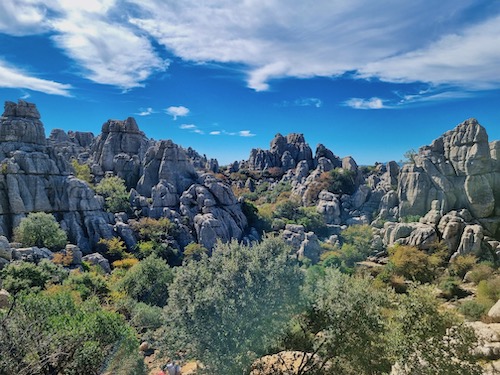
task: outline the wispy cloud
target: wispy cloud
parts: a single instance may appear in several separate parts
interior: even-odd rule
[[[375,97],[368,99],[356,98],[352,98],[344,102],[344,105],[355,109],[361,109],[365,110],[372,109],[379,109],[386,108],[382,99]]]
[[[18,88],[27,89],[53,95],[71,96],[70,90],[72,89],[72,86],[68,84],[64,84],[54,81],[41,79],[36,77],[32,74],[9,66],[4,62],[0,60],[0,87],[7,88]]]
[[[302,98],[291,101],[284,101],[279,104],[279,106],[288,107],[292,106],[305,107],[313,107],[318,108],[322,107],[323,103],[321,99],[313,97],[309,97],[311,98]]]
[[[212,131],[208,134],[213,135],[220,135],[221,133],[221,131]]]
[[[37,2],[30,0],[2,0],[0,3],[0,32],[11,35],[20,36],[34,34],[44,31],[48,28],[46,13],[46,8],[42,2]]]
[[[199,129],[195,129],[191,131],[194,133],[198,134],[202,134],[201,135],[205,134],[203,130]]]
[[[141,116],[148,116],[154,113],[157,113],[152,109],[154,108],[149,107],[145,109],[140,107],[139,112],[135,113],[136,115]]]
[[[376,78],[392,82],[427,82],[433,84],[451,84],[462,88],[472,86],[478,89],[500,87],[500,49],[492,46],[500,45],[500,4],[490,3],[488,14],[479,16],[474,2],[444,0],[430,6],[427,2],[406,2],[391,0],[383,4],[365,0],[352,0],[348,2],[330,1],[317,2],[313,8],[307,3],[295,4],[292,11],[285,0],[277,0],[270,2],[228,2],[223,0],[207,2],[166,2],[162,0],[129,0],[148,15],[134,18],[129,21],[143,30],[175,54],[186,60],[198,62],[210,61],[242,64],[246,69],[248,86],[258,91],[269,90],[271,80],[286,77],[304,78],[341,76],[347,72],[359,72],[358,77],[369,79]]]
[[[177,120],[178,117],[183,117],[188,115],[190,111],[187,107],[181,106],[171,106],[165,109],[166,113],[172,116],[174,120]]]
[[[251,133],[251,131],[247,130],[243,130],[238,132],[238,135],[242,137],[252,137],[256,135],[256,134]]]
[[[196,125],[192,124],[183,124],[179,126],[179,128],[184,130],[187,129],[195,129],[196,127]]]

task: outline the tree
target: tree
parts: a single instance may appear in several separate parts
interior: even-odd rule
[[[461,322],[450,312],[440,310],[431,286],[412,287],[407,294],[402,294],[397,296],[398,309],[391,319],[391,329],[388,333],[391,354],[393,361],[398,364],[400,374],[442,375],[457,374],[478,375],[482,373],[472,352],[472,348],[476,345],[476,338],[472,329]]]
[[[101,195],[105,198],[106,206],[107,210],[113,213],[119,212],[126,211],[130,210],[129,195],[126,190],[126,188],[124,180],[116,176],[110,176],[102,179],[96,187],[96,192]]]
[[[79,179],[84,181],[88,184],[92,184],[93,175],[92,177],[90,166],[87,164],[81,164],[75,159],[71,159],[71,164],[75,172],[75,176]]]
[[[239,245],[236,241],[226,244],[217,244],[211,257],[203,256],[200,261],[187,263],[176,272],[175,278],[169,289],[169,302],[166,308],[167,321],[165,343],[171,354],[181,349],[203,362],[209,372],[217,370],[221,374],[240,374],[249,367],[253,359],[262,354],[300,305],[299,288],[303,278],[295,260],[288,256],[290,249],[278,238],[266,238],[260,243],[253,246]]]
[[[43,212],[37,212],[35,213],[30,213],[27,217],[22,219],[18,227],[15,229],[14,234],[15,240],[26,246],[46,247],[50,249],[59,249],[65,246],[67,241],[67,237],[65,232],[60,227],[53,215]]]
[[[164,260],[154,255],[153,254],[135,265],[127,271],[125,275],[117,284],[117,289],[123,291],[128,296],[140,302],[163,307],[166,303],[169,295],[168,290],[168,285],[173,281],[173,274],[172,270]]]
[[[137,340],[132,329],[127,327],[123,319],[119,314],[107,311],[101,308],[95,299],[79,303],[67,292],[53,294],[31,294],[21,296],[9,312],[0,311],[0,375],[16,374],[23,375],[70,374],[75,375],[98,374],[107,354],[119,342],[128,349],[128,354],[135,353],[137,346]]]

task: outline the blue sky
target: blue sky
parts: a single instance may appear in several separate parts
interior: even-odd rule
[[[500,1],[470,0],[413,1],[323,0],[206,0],[88,0],[84,2],[68,0],[1,0],[0,5],[0,99],[15,101],[20,98],[38,104],[47,133],[54,128],[99,132],[106,119],[124,119],[132,115],[147,136],[157,139],[171,139],[184,147],[190,146],[223,164],[247,158],[252,147],[267,148],[275,133],[303,132],[312,149],[321,142],[339,156],[352,155],[359,164],[372,164],[376,161],[400,160],[406,150],[424,145],[469,117],[476,117],[487,130],[491,140],[500,139]]]

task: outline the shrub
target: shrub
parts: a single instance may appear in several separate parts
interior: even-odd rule
[[[474,267],[478,259],[473,255],[460,255],[455,258],[450,264],[448,270],[450,275],[459,277],[459,278],[463,279],[466,273]]]
[[[139,262],[139,260],[135,258],[125,258],[127,259],[118,260],[113,262],[112,264],[114,268],[116,268],[129,269],[135,265]]]
[[[486,306],[490,307],[494,305],[500,298],[500,276],[496,276],[490,279],[480,281],[477,287],[477,300]]]
[[[112,176],[103,178],[97,185],[95,189],[97,193],[101,195],[105,198],[106,208],[108,211],[113,213],[120,212],[126,212],[130,210],[129,195],[126,190],[126,186],[124,180],[116,176]]]
[[[23,291],[39,291],[45,288],[47,283],[61,283],[67,276],[67,272],[61,267],[47,260],[42,260],[39,265],[28,262],[11,262],[0,271],[0,278],[2,282],[2,287],[12,294],[16,294]]]
[[[468,295],[466,291],[460,287],[461,280],[454,277],[445,277],[439,284],[439,288],[441,289],[443,297],[449,300],[455,298],[462,298]]]
[[[53,215],[43,212],[38,212],[34,213],[30,213],[27,217],[22,219],[18,227],[14,231],[14,236],[16,241],[21,243],[26,246],[46,247],[50,249],[58,249],[62,248],[66,245],[67,239],[66,233],[62,230]]]
[[[494,272],[494,268],[489,265],[490,264],[484,263],[479,263],[473,267],[469,273],[468,278],[468,279],[476,284],[478,284],[482,281],[487,279],[492,276]]]
[[[421,217],[420,215],[409,215],[401,218],[401,222],[406,223],[419,222],[419,221]]]
[[[204,255],[208,254],[208,250],[203,246],[200,244],[192,242],[192,243],[188,244],[184,249],[184,253],[183,253],[185,262],[186,261],[199,261],[202,257]]]
[[[487,306],[484,305],[474,300],[467,300],[469,301],[464,301],[460,304],[458,308],[459,312],[463,314],[467,319],[476,321],[480,320],[483,315],[487,313]]]
[[[351,195],[355,192],[356,186],[355,181],[356,173],[352,171],[339,168],[335,168],[329,172],[328,185],[328,191],[337,194],[346,194]]]
[[[389,260],[393,267],[393,272],[404,277],[409,280],[416,281],[424,283],[432,281],[436,277],[437,269],[440,259],[429,255],[413,246],[403,246],[397,245],[390,249],[389,250]]]
[[[110,291],[105,277],[101,275],[94,272],[86,272],[72,271],[66,281],[65,279],[64,285],[69,287],[73,290],[79,293],[79,294],[84,301],[93,297],[97,297],[101,300],[104,300],[108,295]]]
[[[165,261],[153,255],[152,255],[135,265],[127,272],[121,280],[117,282],[116,288],[137,301],[146,303],[150,305],[156,305],[161,307],[166,304],[168,297],[168,285],[173,281],[173,273],[171,269]]]
[[[75,172],[75,177],[89,184],[93,183],[92,182],[93,176],[92,177],[90,166],[87,164],[81,164],[75,159],[71,159],[71,164]]]
[[[131,254],[127,253],[125,244],[119,237],[114,237],[110,239],[99,239],[98,243],[104,250],[102,251],[107,258],[113,262],[116,260],[120,260],[131,256]]]

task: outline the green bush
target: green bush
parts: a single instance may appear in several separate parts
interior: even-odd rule
[[[404,277],[409,280],[424,283],[434,280],[437,275],[438,266],[442,260],[435,256],[429,255],[423,251],[411,246],[405,246],[397,245],[390,249],[389,250],[389,261],[392,266],[392,271],[396,274]]]
[[[192,242],[193,243],[188,244],[184,249],[183,255],[184,257],[184,261],[199,261],[202,257],[204,255],[208,254],[208,250],[200,244]]]
[[[496,276],[490,279],[480,281],[477,287],[477,300],[489,308],[495,304],[500,298],[500,276]]]
[[[456,276],[462,279],[464,278],[465,274],[469,271],[476,265],[477,259],[474,255],[460,255],[455,258],[449,265],[448,270],[451,276]]]
[[[449,300],[456,298],[463,298],[469,294],[460,286],[461,280],[457,278],[453,277],[445,277],[439,284],[439,288],[441,289],[443,297]]]
[[[56,265],[47,260],[42,260],[39,265],[28,262],[12,262],[0,271],[0,278],[2,282],[2,287],[12,294],[16,294],[23,291],[39,291],[44,289],[47,283],[62,283],[67,276],[68,272],[64,270],[61,266]]]
[[[50,249],[59,249],[65,247],[67,240],[66,234],[60,227],[53,215],[43,212],[38,212],[34,213],[29,213],[27,217],[22,219],[18,227],[14,231],[14,236],[16,241],[21,243],[25,246],[29,246],[46,247]]]
[[[98,297],[101,301],[105,299],[108,295],[110,291],[105,277],[101,275],[94,272],[86,272],[72,271],[66,281],[65,279],[64,285],[68,286],[73,290],[79,293],[79,294],[83,300],[86,300],[93,297]]]
[[[103,310],[96,301],[92,299],[78,304],[69,293],[58,293],[50,296],[40,293],[21,296],[8,314],[0,312],[0,320],[2,324],[0,331],[0,373],[5,374],[18,374],[43,375],[47,374],[76,375],[97,374],[114,345],[120,342],[129,348],[128,354],[135,353],[138,344],[133,331],[127,327],[121,316],[115,313]]]
[[[481,281],[486,280],[492,276],[494,272],[494,268],[489,264],[487,263],[480,263],[476,265],[470,270],[468,277],[468,279],[478,285]]]
[[[122,279],[117,282],[116,288],[137,301],[162,307],[166,304],[168,297],[168,285],[173,281],[173,274],[172,270],[164,260],[154,255],[151,255],[128,270]]]
[[[126,186],[124,180],[116,176],[109,177],[105,177],[97,184],[95,189],[97,193],[101,195],[105,198],[106,208],[108,211],[113,213],[130,211],[129,194],[126,190]]]
[[[467,318],[475,321],[480,320],[483,315],[487,313],[488,310],[486,306],[480,303],[475,300],[467,300],[469,301],[464,301],[459,305],[458,310]]]
[[[87,164],[80,164],[76,159],[72,159],[71,164],[75,172],[75,177],[89,184],[91,184],[93,179],[91,172],[90,166]]]

